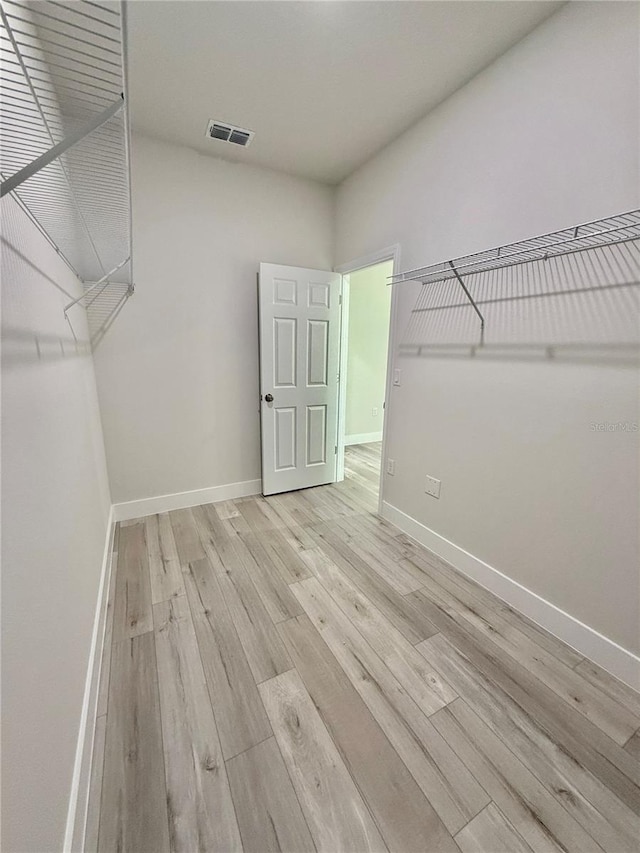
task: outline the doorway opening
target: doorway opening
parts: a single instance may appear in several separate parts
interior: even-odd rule
[[[390,258],[343,274],[342,295],[342,317],[340,371],[340,392],[338,434],[338,479],[350,480],[368,492],[375,501],[379,502],[381,483],[381,465],[385,416],[392,289],[387,282],[394,271],[394,259]]]

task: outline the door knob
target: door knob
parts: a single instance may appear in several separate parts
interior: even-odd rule
[[[265,395],[265,401],[269,403],[273,402],[274,398],[272,394],[269,393]]]

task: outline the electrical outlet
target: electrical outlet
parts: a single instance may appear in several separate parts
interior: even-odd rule
[[[428,475],[427,475],[426,479],[425,492],[430,495],[434,497],[439,499],[440,495],[441,481]]]
[[[399,369],[394,369],[393,378],[393,385],[396,386],[400,386],[401,384],[401,370]]]
[[[392,475],[396,474],[395,473],[395,459],[387,459],[387,474]]]
[[[378,409],[377,407],[373,407],[372,410],[372,417],[378,417]]]

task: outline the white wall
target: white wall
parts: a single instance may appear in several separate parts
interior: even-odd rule
[[[71,309],[78,346],[63,316],[63,305],[70,300],[56,286],[79,295],[79,282],[11,197],[2,201],[2,808],[2,849],[9,851],[54,851],[62,847],[105,540],[110,501],[94,374],[82,309]]]
[[[638,435],[592,432],[590,422],[638,420],[638,374],[636,368],[602,362],[528,361],[513,356],[496,359],[397,358],[403,384],[392,392],[387,453],[396,460],[396,476],[386,478],[383,495],[388,502],[626,648],[638,651]],[[570,3],[342,184],[337,197],[336,262],[341,264],[399,242],[402,267],[407,269],[639,207],[638,136],[638,5],[630,3]],[[414,285],[399,288],[397,335],[400,340],[417,292]],[[438,501],[424,494],[424,474],[442,479],[442,498]]]
[[[184,148],[137,136],[133,145],[134,276],[137,290],[95,354],[112,494],[114,503],[252,480],[260,477],[257,296],[256,276],[260,261],[330,270],[332,262],[332,196],[329,188],[267,170],[206,157]]]
[[[381,440],[383,417],[383,405],[385,396],[391,289],[388,284],[388,276],[393,275],[393,262],[389,261],[353,272],[349,276],[349,292],[346,407],[345,420],[346,443],[360,443],[363,435],[370,441]]]

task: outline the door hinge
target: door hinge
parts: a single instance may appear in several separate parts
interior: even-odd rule
[[[335,454],[337,455],[338,450],[338,446],[336,444],[334,451]]]
[[[342,305],[343,299],[342,294],[340,294],[339,297],[339,305]]]

